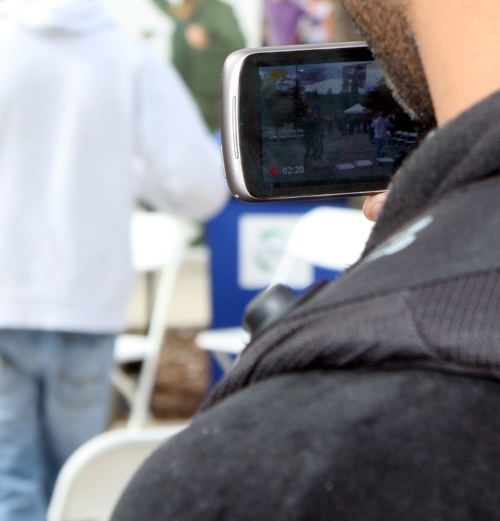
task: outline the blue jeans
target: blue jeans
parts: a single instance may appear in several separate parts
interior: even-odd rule
[[[114,335],[99,335],[19,330],[0,330],[0,521],[45,521],[47,507],[56,477],[63,463],[79,445],[103,431],[107,427],[111,390],[109,375],[113,361]]]
[[[381,157],[382,150],[384,146],[385,146],[387,142],[386,139],[375,138],[374,140],[376,148],[376,157],[379,158]]]

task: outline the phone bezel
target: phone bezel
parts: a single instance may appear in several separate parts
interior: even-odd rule
[[[357,180],[348,183],[328,182],[321,184],[313,180],[309,184],[288,182],[282,186],[270,187],[264,183],[262,172],[262,140],[260,134],[260,128],[258,104],[258,71],[260,67],[298,64],[355,62],[360,61],[374,61],[373,55],[365,42],[348,42],[339,44],[307,45],[243,49],[231,54],[225,62],[222,79],[222,154],[225,173],[230,190],[235,197],[248,202],[343,197],[376,193],[387,189],[388,180],[361,181]]]

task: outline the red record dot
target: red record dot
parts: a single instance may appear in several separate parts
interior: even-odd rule
[[[280,173],[280,169],[276,167],[272,167],[274,168],[271,168],[271,172],[272,176],[278,176]]]

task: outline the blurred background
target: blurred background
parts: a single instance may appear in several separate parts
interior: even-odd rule
[[[138,35],[147,39],[160,55],[169,60],[172,53],[171,44],[174,27],[173,21],[167,17],[162,15],[156,6],[150,1],[126,0],[103,0],[103,2],[116,19],[132,34]],[[226,0],[226,3],[232,7],[240,25],[248,47],[257,47],[264,44],[265,13],[264,0]],[[359,39],[357,33],[337,0],[322,0],[318,2],[309,2],[305,0],[294,0],[295,3],[306,8],[310,5],[318,3],[331,5],[331,21],[332,31],[329,40],[334,41],[346,41]],[[180,0],[176,0],[171,4],[180,4]]]
[[[142,460],[174,430],[187,424],[206,395],[229,370],[249,338],[241,326],[246,305],[263,290],[281,281],[291,288],[290,299],[322,278],[332,279],[358,258],[368,234],[368,224],[353,200],[322,201],[320,214],[317,201],[246,204],[230,197],[220,163],[220,78],[225,57],[241,47],[337,42],[360,39],[337,0],[18,0],[11,2],[0,0],[0,162],[1,166],[0,273],[0,411],[1,444],[7,457],[0,458],[0,519],[14,519],[12,512],[28,507],[41,520],[50,501],[50,520],[87,519],[107,521],[121,490]],[[291,123],[278,112],[273,124],[277,145],[289,158],[289,139],[303,139],[277,131]],[[77,488],[84,496],[75,502],[68,490],[81,465],[94,462],[99,464]],[[327,153],[316,151],[314,158],[339,167]],[[349,166],[381,167],[377,162],[365,160]],[[105,446],[115,455],[101,460]],[[40,499],[25,490],[40,489]]]
[[[195,342],[196,334],[208,328],[235,327],[239,325],[245,305],[256,293],[267,285],[283,250],[287,237],[299,215],[313,207],[299,204],[254,206],[231,200],[223,212],[208,224],[206,235],[202,224],[197,224],[196,240],[190,245],[181,266],[167,320],[167,332],[160,358],[157,376],[151,402],[153,421],[185,419],[192,415],[207,392],[223,374],[217,362],[208,354],[197,347]],[[247,47],[255,47],[271,44],[302,43],[315,43],[359,40],[359,36],[337,0],[270,0],[267,5],[264,0],[224,0],[232,8]],[[173,17],[167,15],[158,8],[161,1],[102,0],[105,6],[126,31],[147,41],[163,60],[172,61],[175,24]],[[150,278],[137,274],[135,292],[129,307],[130,332],[144,332],[148,324],[148,301],[154,288]],[[278,26],[285,19],[282,12],[272,13],[273,4],[294,12],[292,21],[284,29]],[[126,420],[127,408],[118,401],[113,412],[114,421]],[[130,364],[128,368],[132,373],[139,369],[138,364]],[[169,2],[174,6],[180,6],[182,1]],[[280,41],[280,37],[294,41]]]

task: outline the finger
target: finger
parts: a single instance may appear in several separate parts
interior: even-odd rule
[[[388,191],[371,196],[369,196],[366,200],[363,206],[363,212],[366,218],[371,221],[375,221],[378,217],[388,195]]]

